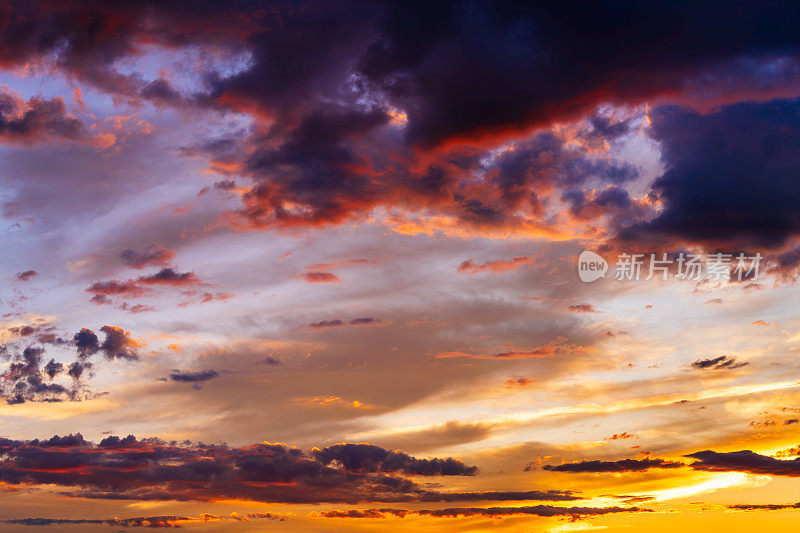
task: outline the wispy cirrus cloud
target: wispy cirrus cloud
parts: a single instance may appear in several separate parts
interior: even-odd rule
[[[468,259],[462,262],[459,266],[458,271],[473,274],[484,271],[497,272],[504,272],[516,269],[522,265],[530,262],[531,258],[527,256],[519,256],[509,260],[491,260],[477,265],[472,259]]]

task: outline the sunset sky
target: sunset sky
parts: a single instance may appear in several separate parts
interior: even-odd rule
[[[0,515],[0,531],[125,531],[154,526],[218,532],[549,532],[796,531],[800,513],[800,290],[800,4],[793,2],[609,2],[149,1],[0,0]],[[582,281],[578,258],[585,250],[606,271]],[[629,257],[640,260],[641,276],[624,270]],[[684,271],[690,257],[703,269],[695,276]]]

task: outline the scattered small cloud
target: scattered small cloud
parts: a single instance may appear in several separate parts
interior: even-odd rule
[[[738,362],[735,357],[723,355],[715,358],[707,359],[701,359],[696,361],[691,364],[691,367],[696,370],[711,370],[734,369],[742,368],[750,363],[748,362]]]
[[[519,268],[521,265],[530,263],[531,258],[527,256],[519,256],[509,260],[493,260],[487,261],[481,264],[476,264],[472,259],[468,259],[462,262],[459,266],[458,271],[473,274],[480,272],[488,271],[497,273],[501,272],[505,272]]]
[[[324,271],[311,271],[304,274],[303,273],[303,277],[307,283],[328,283],[341,282],[342,280],[337,276],[330,272]]]
[[[38,272],[34,270],[25,270],[27,271],[20,272],[16,274],[15,278],[17,281],[24,282],[29,281],[38,275]]]
[[[587,303],[581,303],[575,304],[570,305],[566,308],[569,312],[578,313],[597,313],[598,311],[594,305]]]

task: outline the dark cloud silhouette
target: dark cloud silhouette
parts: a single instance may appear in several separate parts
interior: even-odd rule
[[[70,364],[67,372],[69,376],[76,380],[81,379],[84,374],[87,370],[91,369],[93,365],[89,363],[77,361]]]
[[[788,460],[779,459],[758,454],[748,450],[729,452],[718,452],[706,450],[687,455],[688,458],[697,459],[689,465],[696,470],[711,471],[733,471],[764,475],[800,477],[800,458]]]
[[[94,332],[87,328],[82,328],[79,332],[74,335],[73,339],[76,346],[79,358],[85,359],[97,353],[100,349],[100,345],[98,337]]]
[[[611,142],[631,132],[630,123],[596,111],[599,104],[728,99],[732,96],[775,95],[796,83],[800,41],[796,31],[800,8],[792,1],[775,1],[766,10],[750,4],[720,14],[717,3],[704,1],[685,6],[664,1],[591,6],[562,2],[452,2],[434,6],[420,2],[302,2],[302,9],[289,3],[263,8],[248,2],[174,4],[148,1],[131,4],[25,2],[3,6],[2,63],[7,69],[51,59],[55,70],[127,102],[246,112],[259,124],[250,131],[184,148],[181,153],[206,156],[253,183],[238,190],[229,178],[214,187],[242,195],[242,207],[222,218],[231,225],[252,229],[342,223],[384,206],[453,215],[462,225],[518,226],[525,221],[547,226],[548,194],[564,196],[574,217],[587,220],[610,213],[628,238],[665,235],[693,240],[729,239],[767,244],[782,244],[798,225],[789,208],[797,203],[791,193],[780,197],[768,216],[759,216],[777,192],[791,190],[796,113],[791,101],[734,106],[706,115],[663,105],[651,113],[654,138],[664,145],[667,173],[656,182],[654,193],[667,207],[648,223],[639,224],[643,209],[622,186],[639,175],[635,166],[592,155],[591,145],[577,148],[551,133],[529,134],[553,123],[584,119],[581,143]],[[135,54],[141,41],[162,49],[203,45],[229,56],[245,53],[249,60],[232,73],[205,64],[192,91],[179,89],[161,76],[122,72],[117,66]],[[19,103],[9,97],[3,102],[3,124],[8,132],[30,132],[29,122],[57,137],[75,137],[79,128],[58,100],[32,100],[26,103],[33,118],[18,118]],[[166,264],[146,249],[124,251],[126,264]],[[188,282],[176,273],[144,277],[154,283]],[[716,217],[721,206],[738,217]],[[773,68],[777,57],[790,67]],[[657,28],[641,20],[659,20]],[[507,142],[514,148],[497,152]]]
[[[239,448],[220,445],[166,443],[157,439],[109,436],[97,444],[89,443],[80,434],[33,441],[0,439],[0,481],[10,485],[55,484],[74,497],[125,500],[147,500],[214,501],[221,499],[243,499],[262,502],[304,503],[321,502],[425,502],[506,500],[519,501],[532,499],[566,501],[577,499],[572,493],[562,491],[486,492],[443,492],[426,483],[418,483],[411,477],[426,476],[471,476],[477,469],[452,458],[416,458],[403,453],[365,444],[343,444],[306,452],[286,445],[262,443]]]
[[[315,322],[309,324],[309,328],[319,329],[340,327],[349,325],[352,326],[361,326],[378,325],[382,323],[381,318],[369,317],[361,317],[346,321],[339,319],[332,319]]]
[[[138,360],[138,344],[124,329],[114,326],[102,326],[101,331],[107,335],[102,345],[95,333],[87,328],[83,328],[74,335],[71,343],[52,334],[44,337],[40,335],[36,339],[44,344],[62,347],[73,345],[75,349],[76,360],[69,364],[52,358],[44,365],[45,347],[20,344],[38,330],[52,330],[52,325],[34,326],[30,332],[18,330],[19,339],[0,346],[0,356],[11,362],[0,377],[0,396],[8,403],[78,401],[96,396],[81,381],[88,370],[94,368],[90,358],[100,351],[110,360],[115,359]],[[73,383],[60,383],[55,380],[64,373]]]
[[[587,303],[581,303],[579,304],[573,304],[568,306],[567,309],[568,311],[576,313],[594,313],[598,312],[595,306],[591,304]]]
[[[135,279],[121,280],[107,280],[94,282],[85,291],[94,294],[90,301],[94,303],[102,305],[115,303],[110,297],[137,297],[152,294],[154,286],[178,287],[176,288],[204,285],[199,277],[193,272],[180,272],[170,267],[165,267],[152,274],[139,276]],[[151,256],[141,255],[131,255],[127,258],[134,268],[140,268],[149,263],[161,261],[167,251],[160,250],[151,250]],[[153,307],[140,304],[131,305],[124,301],[118,308],[131,313],[135,313],[155,310]],[[205,293],[200,299],[200,303],[205,303],[214,299],[223,300],[232,296],[225,293]],[[194,296],[195,292],[188,292],[189,296]],[[136,266],[138,261],[142,266]]]
[[[775,100],[767,103],[743,103],[725,106],[715,112],[703,114],[687,108],[671,107],[657,108],[651,115],[653,123],[651,136],[661,143],[662,159],[667,171],[654,183],[654,194],[664,205],[664,209],[651,221],[630,226],[621,231],[622,239],[631,239],[688,241],[739,249],[779,247],[800,231],[800,216],[795,207],[800,199],[796,178],[800,163],[800,155],[795,148],[800,140],[800,108],[797,100]]]
[[[528,515],[548,517],[557,516],[566,516],[575,518],[627,512],[631,513],[652,512],[652,510],[634,507],[559,507],[543,505],[535,506],[474,508],[476,507],[439,509],[433,510],[418,510],[394,509],[388,508],[321,512],[320,516],[327,518],[384,518],[391,516],[403,518],[410,515],[424,516],[442,518],[468,517],[473,516],[498,517],[520,515]]]
[[[767,13],[752,4],[721,14],[715,2],[699,2],[680,7],[668,2],[652,2],[645,5],[624,1],[613,6],[577,4],[573,2],[446,3],[435,6],[414,2],[393,3],[382,19],[381,34],[361,60],[360,67],[370,81],[382,89],[394,104],[408,113],[410,141],[430,145],[455,137],[477,136],[491,131],[519,129],[588,112],[597,102],[622,101],[630,103],[645,101],[665,92],[682,90],[685,81],[708,67],[749,53],[758,58],[769,54],[769,49],[780,54],[797,54],[798,39],[792,27],[800,20],[800,7],[789,2],[776,2]],[[660,21],[657,26],[640,24],[644,20]],[[427,13],[424,22],[417,17],[421,8]],[[597,24],[598,20],[615,20],[613,25]],[[740,83],[755,83],[744,76]],[[597,128],[607,130],[609,125],[600,123]]]
[[[4,67],[19,66],[59,51],[57,68],[119,97],[149,99],[162,105],[217,105],[257,109],[273,116],[291,115],[338,93],[374,94],[408,114],[408,141],[424,145],[530,127],[592,111],[597,104],[610,101],[639,102],[692,87],[689,81],[713,67],[721,79],[735,78],[728,89],[773,89],[769,83],[735,62],[742,57],[764,58],[797,54],[798,40],[795,30],[800,11],[794,2],[773,2],[768,10],[749,4],[721,13],[714,2],[697,2],[685,7],[659,1],[643,5],[626,1],[609,6],[577,6],[570,2],[527,3],[455,2],[433,6],[422,2],[306,2],[300,10],[287,3],[264,11],[245,1],[222,4],[192,2],[190,7],[145,1],[134,4],[92,4],[67,2],[55,9],[49,2],[32,2],[4,7],[6,30],[0,40]],[[228,76],[214,71],[205,72],[208,85],[198,94],[181,94],[165,78],[146,79],[117,71],[114,64],[142,40],[163,46],[198,43],[250,50],[253,59],[246,69]],[[605,135],[623,135],[626,126],[595,116],[592,125]],[[609,18],[628,31],[596,23]],[[646,27],[641,20],[659,20],[658,27]]]
[[[139,277],[137,281],[146,285],[173,285],[177,286],[190,285],[195,285],[200,283],[199,278],[192,272],[179,272],[171,268],[163,268],[153,275]]]
[[[335,461],[341,464],[347,469],[353,471],[386,472],[398,472],[410,475],[473,475],[477,473],[477,467],[468,467],[461,462],[452,458],[444,459],[417,459],[401,452],[390,451],[374,445],[360,444],[338,444],[314,451],[315,458],[326,465]]]
[[[794,503],[792,504],[740,504],[728,505],[727,508],[732,510],[747,511],[761,511],[765,510],[769,511],[773,510],[796,509],[800,508],[800,503]]]
[[[8,329],[9,332],[18,337],[27,337],[33,335],[37,333],[42,333],[48,331],[53,328],[47,324],[26,324],[21,326],[15,326]]]
[[[256,519],[286,520],[284,516],[268,513],[256,513],[234,514],[227,516],[221,516],[205,513],[197,517],[174,515],[168,515],[122,518],[94,519],[56,518],[21,518],[0,520],[2,524],[30,526],[90,525],[107,525],[113,527],[178,528],[186,524],[201,522],[222,522],[226,521],[237,522],[245,522]]]
[[[41,142],[47,139],[62,139],[79,140],[87,137],[87,132],[83,123],[79,120],[68,115],[64,101],[60,98],[46,99],[35,97],[25,102],[6,90],[0,93],[0,140],[29,143]]]
[[[656,458],[645,458],[643,459],[628,459],[613,461],[590,460],[571,463],[566,463],[558,465],[545,465],[542,469],[557,472],[580,473],[632,472],[639,472],[651,469],[668,469],[679,468],[685,466],[683,463]]]
[[[57,362],[52,358],[44,367],[44,371],[51,380],[64,371],[64,367],[63,363]]]
[[[106,334],[106,338],[100,346],[100,348],[108,360],[118,359],[137,360],[138,356],[136,349],[139,345],[131,337],[129,333],[119,327],[106,325],[100,328],[100,331]]]
[[[26,271],[20,272],[16,274],[15,279],[18,281],[29,281],[39,274],[34,270],[28,270]]]
[[[169,379],[176,382],[180,382],[195,383],[208,381],[219,377],[219,372],[215,370],[205,370],[203,371],[174,371],[169,375]]]
[[[48,383],[44,382],[44,376],[57,369],[54,361],[46,367],[43,374],[41,366],[44,349],[30,345],[14,356],[8,367],[0,376],[2,383],[0,387],[0,396],[4,397],[9,404],[20,404],[29,401],[58,402],[63,400],[64,396],[69,395],[70,391],[62,385],[55,383]]]
[[[725,355],[714,358],[697,360],[691,364],[691,368],[698,370],[710,370],[731,369],[735,369],[747,366],[749,362],[738,362],[735,357]]]
[[[534,491],[497,491],[475,492],[462,492],[450,494],[442,493],[432,493],[424,495],[418,501],[429,502],[475,501],[491,501],[495,500],[506,501],[527,501],[531,500],[544,501],[571,501],[583,499],[569,491],[550,490],[546,491]]]
[[[382,319],[371,317],[360,317],[354,319],[349,322],[350,325],[372,325],[380,323]]]
[[[345,322],[339,319],[333,319],[331,320],[327,320],[316,322],[310,323],[308,327],[320,329],[323,328],[339,327],[345,325]]]
[[[153,243],[140,250],[127,249],[120,253],[120,258],[122,262],[128,266],[139,269],[149,266],[165,266],[175,258],[175,252],[166,248],[157,243]]]

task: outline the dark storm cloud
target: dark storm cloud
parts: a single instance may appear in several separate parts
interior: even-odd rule
[[[255,151],[244,162],[248,174],[257,180],[257,184],[242,197],[243,206],[239,214],[256,227],[267,227],[273,224],[290,225],[315,225],[340,222],[351,215],[363,212],[383,200],[392,191],[375,178],[366,153],[359,154],[360,138],[375,129],[386,124],[389,118],[385,111],[375,108],[358,109],[341,106],[325,108],[309,111],[297,127],[279,128],[265,138],[251,138],[256,145]],[[294,209],[288,204],[306,206],[303,210]]]
[[[654,183],[653,192],[664,204],[664,209],[651,221],[622,229],[621,236],[625,239],[669,239],[744,248],[783,246],[789,238],[800,233],[800,213],[796,207],[800,199],[798,180],[800,169],[800,100],[776,100],[766,103],[744,103],[726,106],[712,113],[703,115],[690,109],[674,107],[657,108],[651,115],[653,123],[651,136],[662,144],[662,160],[667,171]],[[781,261],[785,263],[795,262],[791,256],[783,255]]]
[[[797,53],[797,39],[792,22],[799,16],[796,5],[778,2],[770,11],[747,6],[721,14],[708,2],[678,9],[668,2],[573,8],[567,3],[459,2],[425,8],[425,22],[417,21],[417,3],[308,2],[297,6],[283,5],[260,11],[245,3],[218,6],[198,2],[189,10],[145,2],[135,5],[47,11],[42,3],[10,11],[8,21],[7,62],[23,62],[59,49],[59,67],[113,93],[163,102],[234,108],[273,118],[272,126],[254,133],[242,148],[228,146],[227,152],[256,183],[244,196],[239,222],[254,227],[340,222],[380,205],[408,204],[414,208],[433,207],[455,213],[466,222],[498,224],[521,207],[529,216],[542,213],[539,185],[554,178],[577,195],[588,178],[616,186],[637,176],[633,167],[567,153],[554,137],[540,136],[499,157],[487,190],[469,190],[464,174],[474,173],[486,152],[461,149],[422,167],[409,156],[407,146],[386,132],[391,107],[407,113],[407,139],[411,144],[436,145],[454,138],[476,137],[546,125],[552,120],[568,120],[606,101],[630,102],[675,90],[706,67],[745,56]],[[181,95],[163,79],[146,80],[114,71],[114,61],[130,53],[139,39],[170,47],[205,41],[251,52],[247,68],[229,76],[207,71],[205,94]],[[577,215],[586,217],[598,210],[627,208],[625,191],[615,187],[572,207]],[[630,124],[596,113],[590,117],[590,136],[614,139],[629,132]],[[630,29],[624,33],[596,22],[603,15]],[[375,156],[387,142],[399,156],[393,161]],[[653,18],[662,22],[647,31],[637,21]],[[535,157],[541,153],[550,153],[555,163]]]
[[[745,450],[725,453],[707,450],[687,455],[686,457],[698,460],[690,465],[693,469],[707,471],[729,471],[742,472],[763,475],[800,477],[800,459],[784,460],[758,454],[749,450]]]
[[[747,56],[758,58],[797,53],[800,10],[794,2],[771,2],[768,10],[756,4],[743,4],[735,10],[719,10],[717,2],[696,2],[691,4],[618,2],[612,5],[575,5],[571,2],[514,2],[464,1],[433,5],[421,2],[310,2],[264,6],[242,2],[220,4],[198,1],[180,4],[144,1],[133,4],[41,1],[4,6],[0,46],[5,66],[19,65],[57,52],[57,66],[110,92],[149,98],[168,104],[179,98],[165,79],[147,80],[115,71],[114,63],[134,50],[141,40],[169,47],[200,43],[213,43],[251,51],[252,60],[246,69],[227,77],[216,72],[207,72],[207,95],[190,95],[196,100],[216,101],[245,108],[255,106],[272,114],[285,114],[316,101],[358,90],[365,84],[408,113],[411,141],[429,144],[447,139],[533,125],[583,112],[604,101],[645,101],[661,93],[681,89],[681,84],[706,67]],[[619,135],[623,127],[595,118],[595,127],[608,135]],[[613,20],[614,24],[597,24],[598,20]]]
[[[312,503],[498,501],[522,501],[527,500],[568,501],[580,498],[567,491],[530,491],[442,492],[425,483],[417,483],[411,476],[458,476],[475,474],[476,468],[452,458],[416,458],[403,453],[365,444],[332,446],[307,452],[281,444],[262,443],[239,448],[220,445],[166,443],[157,439],[139,440],[132,436],[121,438],[111,435],[95,445],[84,440],[80,434],[39,441],[0,440],[0,481],[12,485],[52,484],[69,490],[68,495],[90,498],[128,500],[167,499],[185,501],[214,501],[222,499],[244,499],[261,502]]]
[[[361,60],[360,66],[369,81],[382,89],[397,106],[409,114],[409,136],[414,143],[433,144],[452,137],[472,136],[504,129],[517,129],[589,111],[594,104],[605,101],[638,102],[671,90],[679,90],[681,83],[704,67],[742,56],[798,53],[798,37],[795,29],[800,19],[800,7],[791,2],[772,2],[768,10],[754,4],[742,4],[735,10],[721,10],[716,2],[697,2],[687,5],[668,2],[617,2],[612,5],[569,2],[457,2],[436,4],[409,2],[391,4],[382,20],[381,34]],[[426,17],[417,16],[422,9]]]
[[[646,458],[642,459],[627,459],[615,461],[608,461],[594,460],[556,465],[545,465],[542,469],[557,472],[582,473],[628,472],[640,472],[654,468],[663,469],[668,469],[679,468],[685,466],[683,463],[670,461],[658,458]]]
[[[794,2],[776,1],[767,9],[751,3],[720,11],[717,3],[619,2],[609,5],[475,1],[441,3],[344,1],[332,3],[319,1],[263,5],[249,2],[127,3],[29,1],[1,7],[0,54],[5,67],[17,67],[46,58],[61,74],[89,83],[120,100],[248,112],[257,123],[249,132],[183,151],[223,161],[253,185],[242,189],[242,207],[225,219],[230,224],[250,229],[339,223],[363,216],[378,206],[440,211],[468,225],[505,225],[520,216],[544,221],[547,187],[556,184],[565,190],[575,216],[591,218],[602,212],[638,219],[627,212],[635,207],[620,187],[638,175],[637,168],[563,146],[563,140],[542,133],[499,155],[494,151],[520,132],[588,116],[584,141],[615,140],[631,131],[628,122],[595,112],[598,104],[651,102],[661,96],[683,99],[687,90],[697,93],[698,80],[722,80],[728,94],[776,93],[773,81],[784,88],[800,80],[767,67],[778,57],[792,63],[798,56],[800,9]],[[167,51],[200,45],[212,47],[223,56],[247,55],[233,73],[205,66],[192,93],[183,93],[165,79],[118,71],[116,66],[139,53],[142,42]],[[695,181],[674,176],[695,170],[691,162],[668,157],[672,171],[657,186],[669,208],[641,232],[696,233],[684,182]],[[750,230],[737,221],[709,221],[708,232],[693,237],[712,238],[729,230],[779,242],[789,217],[781,208]],[[694,122],[655,114],[657,138],[673,150],[682,131]],[[68,124],[51,128],[68,136]],[[791,133],[784,133],[783,145],[794,143]],[[742,124],[727,123],[726,134]]]
[[[680,92],[688,81],[731,62],[731,76],[741,81],[743,93],[755,82],[736,62],[745,57],[766,64],[778,54],[798,56],[798,38],[793,28],[800,17],[797,4],[777,1],[768,11],[749,5],[722,13],[712,1],[678,7],[668,2],[587,6],[567,3],[461,2],[425,6],[425,21],[419,20],[417,2],[382,5],[379,17],[348,21],[361,26],[361,35],[376,35],[365,48],[356,47],[351,37],[341,37],[341,21],[310,41],[309,64],[275,71],[287,58],[276,59],[273,47],[301,31],[291,23],[274,34],[251,41],[257,53],[252,70],[216,82],[216,92],[235,102],[237,97],[265,109],[276,109],[273,100],[297,105],[299,119],[280,120],[265,137],[251,136],[246,158],[237,156],[257,185],[244,195],[238,225],[263,228],[278,225],[337,223],[383,205],[439,210],[456,216],[465,224],[497,225],[507,223],[513,212],[538,219],[546,210],[544,194],[549,185],[561,187],[573,217],[584,220],[610,215],[625,237],[664,235],[702,241],[728,239],[747,244],[781,244],[800,223],[793,209],[799,199],[779,192],[793,189],[796,113],[790,104],[747,104],[706,115],[665,106],[652,113],[654,138],[663,144],[667,173],[656,182],[654,195],[667,206],[651,223],[637,224],[651,214],[621,187],[639,174],[636,168],[565,149],[562,139],[541,133],[484,163],[489,153],[482,148],[442,151],[426,167],[408,155],[408,144],[398,143],[386,130],[386,109],[353,103],[378,96],[407,115],[406,141],[412,145],[453,147],[453,139],[495,138],[493,148],[511,133],[587,115],[601,102],[633,103]],[[354,66],[335,51],[346,50],[366,84],[353,84],[351,104],[321,106],[314,97],[300,103],[281,91],[299,85],[315,89],[304,94],[341,94],[341,73],[331,70]],[[584,138],[616,139],[630,131],[629,123],[594,113]],[[324,20],[328,10],[311,8],[298,19]],[[374,147],[388,145],[399,155],[391,160],[375,154]],[[257,81],[275,84],[275,90],[256,94]],[[307,68],[321,58],[327,59],[315,77]],[[484,174],[480,186],[471,177]],[[276,71],[286,75],[278,86]],[[615,24],[597,24],[597,20],[614,20]],[[641,20],[658,20],[659,24],[641,24]]]
[[[91,0],[59,2],[42,0],[37,2],[5,3],[0,9],[0,65],[6,68],[20,66],[46,58],[62,71],[107,92],[130,99],[146,98],[160,104],[177,104],[177,94],[167,81],[161,78],[148,80],[137,74],[125,74],[116,69],[117,60],[134,53],[142,40],[166,47],[173,47],[203,42],[231,41],[230,37],[245,31],[248,26],[247,9],[235,9],[232,2],[230,7],[196,0],[187,4],[146,1],[135,3],[109,3]]]
[[[738,362],[735,357],[725,355],[714,358],[697,360],[691,364],[691,368],[698,370],[709,370],[732,369],[737,369],[748,365],[749,362]]]
[[[259,161],[249,154],[243,162],[247,174],[256,184],[242,195],[243,207],[224,220],[236,227],[263,229],[275,226],[304,226],[338,223],[350,218],[359,218],[378,206],[396,206],[418,211],[435,210],[452,215],[468,225],[500,227],[514,223],[522,215],[539,219],[545,215],[545,194],[555,186],[592,186],[627,182],[639,175],[636,167],[591,154],[588,147],[566,147],[566,140],[549,133],[538,134],[531,139],[515,143],[512,150],[493,155],[488,148],[456,147],[423,159],[399,145],[397,135],[382,123],[375,125],[371,134],[341,127],[336,120],[318,121],[306,119],[325,132],[275,132],[276,141],[253,136],[239,149],[243,154],[265,153]],[[291,161],[274,161],[284,150],[301,152]],[[275,149],[276,143],[295,144],[294,136],[302,138],[301,148],[281,146]],[[320,152],[312,156],[305,153],[310,150]],[[328,129],[342,129],[333,134]],[[353,119],[358,125],[366,121]]]

